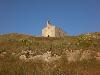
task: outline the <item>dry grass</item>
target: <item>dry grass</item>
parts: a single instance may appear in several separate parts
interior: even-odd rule
[[[14,33],[12,34],[0,35],[0,75],[100,75],[100,61],[98,61],[94,59],[85,60],[72,62],[69,63],[68,60],[66,53],[66,50],[70,51],[69,52],[77,50],[82,50],[84,52],[86,50],[98,52],[100,52],[100,37],[99,33],[97,34],[94,33],[88,36],[88,35],[73,36],[69,36],[61,38],[51,38],[37,37],[21,34]],[[48,51],[52,52],[51,53],[51,57],[54,57],[55,54],[61,57],[60,59],[52,61],[53,62],[45,62],[47,61],[37,59],[28,61],[19,60],[19,56],[23,54],[22,51],[28,51],[26,50],[32,51],[34,56],[42,55]],[[95,34],[95,38],[94,36]]]
[[[51,63],[46,62],[42,60],[37,60],[26,62],[15,59],[14,59],[10,57],[10,58],[3,60],[0,62],[0,75],[99,75],[100,73],[100,62],[91,60],[90,61],[86,61],[76,62],[68,63],[65,58],[61,58],[60,60],[54,61]]]

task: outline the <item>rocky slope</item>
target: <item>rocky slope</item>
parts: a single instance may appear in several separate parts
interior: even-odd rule
[[[76,36],[69,36],[60,38],[42,37],[37,37],[30,35],[21,34],[15,33],[0,35],[0,75],[99,75],[100,73],[100,37],[100,33],[98,32],[94,32],[96,33],[91,33],[83,34]]]

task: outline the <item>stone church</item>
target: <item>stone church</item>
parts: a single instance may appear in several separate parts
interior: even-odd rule
[[[47,21],[47,23],[46,27],[42,29],[42,36],[45,37],[63,37],[67,35],[63,30],[55,26],[51,23],[49,22],[51,21]]]

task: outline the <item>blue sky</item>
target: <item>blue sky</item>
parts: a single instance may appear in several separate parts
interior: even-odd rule
[[[92,32],[100,32],[100,0],[0,0],[0,34],[11,33],[21,33],[35,35],[41,35],[41,31],[44,26],[45,26],[46,22],[49,19],[55,25],[62,28],[64,31],[71,35],[75,35],[83,33]]]

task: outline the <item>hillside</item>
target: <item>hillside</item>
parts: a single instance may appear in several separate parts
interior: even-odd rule
[[[30,35],[20,34],[16,33],[6,34],[0,35],[0,75],[100,75],[100,32],[94,32],[96,33],[92,33],[82,34],[77,36],[73,36],[59,37],[60,38],[54,37],[55,38],[49,37],[37,37]]]

